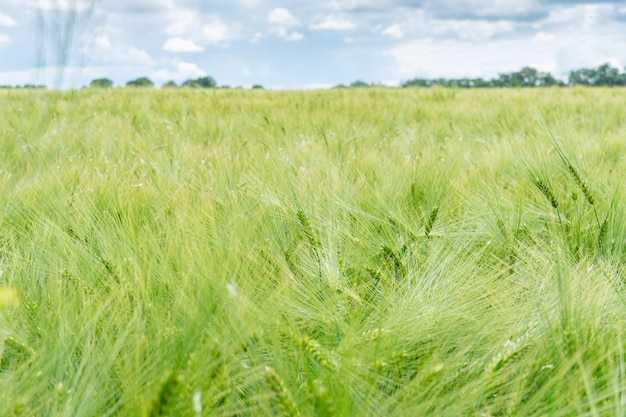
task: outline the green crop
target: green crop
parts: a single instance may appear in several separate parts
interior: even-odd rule
[[[619,89],[446,90],[436,89],[378,89],[293,92],[226,90],[89,90],[58,92],[9,90],[0,92],[0,361],[0,416],[506,416],[609,416],[626,414],[625,317],[626,236],[625,93]]]

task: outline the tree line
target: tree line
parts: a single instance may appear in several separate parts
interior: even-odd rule
[[[593,87],[607,87],[626,86],[626,73],[606,63],[594,68],[583,68],[570,71],[566,81],[556,78],[549,72],[543,72],[531,67],[525,67],[518,71],[509,73],[503,73],[494,78],[486,80],[481,78],[459,78],[455,79],[437,78],[433,79],[423,78],[416,78],[405,81],[400,84],[401,88],[418,87],[432,87],[437,86],[455,88],[496,88],[557,87],[575,86],[579,85]],[[209,75],[195,79],[188,79],[179,85],[174,81],[169,81],[163,84],[161,88],[228,88],[228,86],[218,86],[214,78]],[[155,87],[154,82],[147,77],[140,77],[126,82],[126,87],[136,88]],[[113,81],[107,78],[96,78],[89,83],[89,88],[112,88],[114,85]],[[348,85],[338,85],[334,88],[354,88],[383,87],[379,84],[369,83],[361,80],[357,80]],[[45,85],[26,84],[21,86],[0,85],[1,88],[46,89]],[[263,85],[255,84],[251,89],[263,89]]]
[[[183,82],[180,87],[197,88],[217,88],[217,84],[214,78],[209,76],[206,76],[195,79],[189,79]],[[126,83],[126,87],[154,87],[154,82],[147,77],[140,77],[135,79],[131,80]],[[88,87],[95,88],[113,88],[113,81],[107,78],[99,78],[91,81]],[[168,81],[161,87],[168,88],[174,88],[179,87],[175,81]]]
[[[465,88],[491,88],[514,87],[553,87],[576,86],[605,87],[626,86],[626,73],[606,63],[596,68],[583,68],[570,71],[566,81],[558,79],[548,72],[542,72],[530,67],[525,67],[516,72],[500,74],[495,78],[488,80],[477,78],[443,79],[429,79],[417,78],[403,82],[401,87],[428,87],[435,86]]]
[[[543,72],[531,67],[524,67],[520,71],[509,73],[503,73],[494,78],[486,80],[481,78],[458,78],[454,79],[438,78],[433,79],[423,78],[416,78],[405,81],[400,84],[401,88],[420,87],[431,87],[435,86],[453,88],[511,88],[544,87],[562,87],[579,85],[593,87],[607,87],[626,86],[626,73],[606,63],[596,68],[584,68],[570,71],[566,81],[557,78],[548,72]],[[383,85],[357,80],[348,85],[339,85],[334,88],[354,88],[383,87]]]

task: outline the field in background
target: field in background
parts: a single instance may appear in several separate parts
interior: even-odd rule
[[[207,416],[338,416],[503,415],[602,416],[626,414],[626,211],[625,200],[626,92],[620,89],[568,89],[520,90],[337,90],[316,92],[88,90],[68,92],[0,91],[0,336],[0,416]]]

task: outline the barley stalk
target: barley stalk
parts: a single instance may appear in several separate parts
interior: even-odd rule
[[[604,245],[608,231],[608,215],[603,222],[600,228],[598,235],[598,248],[601,249]]]
[[[263,376],[266,383],[270,389],[274,394],[275,403],[283,416],[298,416],[299,414],[295,403],[286,387],[286,385],[274,369],[266,365],[263,371]]]

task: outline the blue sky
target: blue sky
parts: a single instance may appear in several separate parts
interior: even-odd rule
[[[626,1],[609,2],[566,0],[334,0],[329,1],[295,0],[289,1],[267,0],[101,0],[95,2],[93,10],[88,9],[89,0],[0,0],[0,84],[45,83],[52,87],[59,79],[57,70],[59,29],[69,20],[71,9],[76,11],[76,24],[69,45],[62,86],[79,87],[98,77],[109,77],[118,85],[140,76],[147,76],[159,85],[171,79],[179,83],[187,79],[210,75],[221,85],[248,87],[256,83],[272,88],[322,88],[359,80],[393,85],[415,77],[493,77],[502,72],[514,71],[528,65],[561,76],[576,68],[596,66],[608,62],[622,69],[626,62]]]

